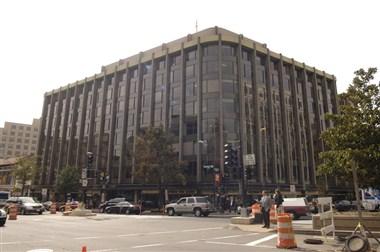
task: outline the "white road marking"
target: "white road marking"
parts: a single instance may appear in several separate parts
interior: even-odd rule
[[[274,234],[267,236],[263,238],[253,241],[244,245],[248,246],[255,246],[266,241],[268,241],[277,237],[277,234]]]
[[[19,241],[15,241],[17,242],[0,242],[0,245],[6,245],[17,244],[21,244],[21,242]]]
[[[180,244],[191,243],[196,242],[199,240],[184,240],[186,241],[181,241],[175,243]]]
[[[131,234],[117,235],[117,237],[130,237],[143,235],[143,233],[134,233],[136,234]]]
[[[91,250],[91,252],[121,252],[119,250],[115,249],[103,249],[99,250]]]
[[[141,248],[150,247],[161,246],[165,244],[159,243],[155,243],[157,244],[152,244],[142,245],[131,247],[134,248]]]
[[[213,228],[206,228],[192,229],[177,231],[174,232],[193,232],[200,231],[215,230],[222,229],[222,227],[215,227]]]
[[[72,239],[79,240],[85,240],[94,239],[98,239],[101,237],[77,237]]]
[[[206,241],[205,243],[213,244],[226,245],[243,246],[241,245],[243,244],[229,243],[224,242],[210,241]]]
[[[250,236],[256,235],[259,233],[249,233],[251,234],[237,235],[226,236],[220,237],[216,237],[205,239],[203,240],[215,240],[226,239],[239,237]]]

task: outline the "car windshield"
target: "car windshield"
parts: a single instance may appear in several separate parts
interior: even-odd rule
[[[34,198],[20,198],[20,200],[24,203],[34,203],[36,202],[32,199]]]

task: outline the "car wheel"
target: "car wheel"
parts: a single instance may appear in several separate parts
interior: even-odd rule
[[[26,214],[25,209],[21,209],[20,211],[20,215],[25,215]]]
[[[40,215],[42,215],[43,211],[41,211],[37,213]]]
[[[110,214],[111,212],[111,210],[110,209],[106,209],[102,212],[105,213]]]
[[[175,212],[173,208],[169,208],[167,211],[169,216],[174,216]]]
[[[6,218],[4,218],[0,220],[0,226],[4,226],[6,221]]]
[[[130,208],[126,209],[126,214],[129,215],[131,214],[131,210],[129,209]]]
[[[207,212],[202,214],[206,217],[208,217],[209,213]]]
[[[194,215],[197,217],[201,217],[202,214],[201,209],[197,208],[195,209],[194,210]]]

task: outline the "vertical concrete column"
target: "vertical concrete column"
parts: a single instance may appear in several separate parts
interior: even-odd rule
[[[299,168],[299,174],[298,172],[299,179],[299,183],[301,182],[302,183],[302,187],[305,188],[304,173],[304,166],[302,157],[302,153],[301,146],[302,146],[301,139],[301,130],[299,116],[298,100],[297,87],[298,84],[296,78],[296,72],[294,59],[292,59],[291,71],[290,72],[291,81],[290,83],[292,95],[293,117],[295,125],[296,146],[296,150],[297,164]]]
[[[82,109],[81,111],[80,122],[78,138],[78,143],[76,151],[76,158],[75,165],[80,168],[82,168],[78,166],[82,163],[80,162],[85,156],[87,154],[82,152],[83,146],[83,140],[85,123],[87,107],[89,84],[87,83],[87,79],[86,77],[83,86],[83,98],[80,105],[79,105]]]
[[[129,102],[129,95],[130,75],[128,69],[129,65],[127,61],[125,72],[126,74],[124,82],[125,88],[124,95],[125,99],[124,108],[123,120],[122,129],[122,135],[121,156],[119,164],[118,173],[118,184],[121,184],[124,180],[125,176],[124,176],[126,171],[122,170],[125,168],[127,148],[126,148],[127,143],[126,139],[127,131],[128,116]]]
[[[139,57],[138,70],[137,68],[138,74],[138,79],[137,83],[138,87],[137,104],[136,117],[136,121],[134,129],[133,151],[132,160],[132,184],[134,183],[135,177],[134,179],[135,167],[135,162],[136,146],[137,138],[139,134],[141,117],[141,104],[142,88],[143,66],[141,62],[143,54],[141,53],[140,53]]]
[[[253,43],[253,49],[251,57],[252,57],[251,61],[252,69],[252,76],[253,98],[253,104],[254,108],[253,115],[255,138],[255,149],[256,167],[259,178],[258,177],[259,184],[260,182],[263,186],[265,184],[265,180],[263,176],[264,172],[263,171],[263,161],[261,149],[261,122],[259,119],[259,112],[260,114],[259,105],[259,100],[257,76],[257,67],[256,60],[257,54],[256,47],[256,43]]]
[[[219,91],[220,89],[219,96],[219,133],[219,143],[220,141],[219,148],[219,156],[221,157],[219,161],[219,164],[221,168],[221,171],[223,175],[225,174],[223,158],[224,156],[224,137],[223,133],[224,131],[224,127],[223,120],[224,122],[223,105],[223,95],[222,74],[222,50],[221,52],[222,46],[222,38],[220,33],[218,33],[218,73]],[[215,138],[215,150],[217,147],[217,142]],[[219,30],[215,26],[216,31]]]
[[[339,106],[337,98],[337,94],[336,79],[334,75],[333,77],[331,93],[333,108],[333,112],[334,114],[338,114],[339,112]]]
[[[38,157],[42,157],[43,153],[43,149],[44,145],[43,143],[45,138],[44,134],[46,127],[47,121],[46,123],[47,115],[47,108],[48,102],[47,95],[45,92],[44,97],[44,99],[41,117],[40,127],[39,131],[39,135],[37,145],[37,155]],[[42,162],[42,160],[39,161]]]
[[[72,119],[71,123],[69,127],[71,129],[69,138],[69,142],[67,152],[67,165],[74,165],[73,158],[74,152],[73,147],[75,139],[76,129],[76,125],[78,110],[78,103],[79,89],[77,81],[75,84],[74,91],[74,100],[72,108]]]
[[[60,116],[62,108],[62,101],[63,91],[61,87],[58,92],[57,107],[55,114],[55,118],[56,116],[53,132],[53,137],[51,146],[50,161],[50,168],[48,171],[47,180],[47,184],[51,186],[57,167],[57,162],[56,155],[58,147],[59,128],[61,120],[61,116]]]
[[[151,76],[151,90],[150,115],[150,126],[152,127],[154,126],[155,102],[156,83],[156,63],[154,59],[155,56],[153,52],[152,54],[151,67],[152,71]]]
[[[62,128],[62,133],[61,135],[62,137],[59,149],[58,163],[57,166],[57,174],[59,174],[60,169],[62,169],[64,164],[65,166],[67,160],[64,160],[64,156],[67,152],[68,150],[66,149],[67,137],[68,119],[70,106],[71,94],[71,90],[69,87],[66,89],[65,96],[65,103],[63,119]]]
[[[240,126],[240,157],[238,158],[243,158],[240,162],[241,165],[240,170],[241,168],[240,174],[242,177],[244,181],[245,179],[245,175],[244,171],[245,167],[244,162],[244,157],[247,153],[247,123],[245,105],[246,101],[245,96],[246,98],[245,91],[245,84],[243,81],[243,73],[242,50],[242,40],[243,36],[239,35],[238,41],[237,60],[237,75],[239,91],[238,98],[239,96],[239,108],[240,112],[239,116]]]
[[[274,122],[273,101],[272,97],[273,93],[272,88],[272,71],[270,65],[271,62],[270,51],[271,50],[267,49],[266,62],[266,66],[265,66],[267,78],[266,77],[267,97],[268,112],[269,126],[269,132],[267,128],[267,136],[268,134],[269,133],[269,139],[270,143],[269,147],[272,154],[270,162],[272,167],[269,167],[269,169],[273,169],[274,173],[274,183],[278,184],[278,180],[277,161],[277,155],[275,145],[275,137],[274,135],[275,131]]]
[[[113,175],[112,163],[113,158],[115,134],[116,117],[117,113],[117,106],[119,79],[118,71],[118,67],[116,65],[113,76],[112,89],[113,90],[111,110],[111,126],[109,139],[108,143],[107,154],[107,163],[106,168],[107,172],[109,175],[111,180],[109,181],[112,181]]]
[[[328,102],[329,104],[328,98],[327,85],[326,74],[323,70],[322,84],[322,88],[323,106],[323,110],[324,108],[323,114],[329,113],[329,109]],[[331,121],[324,118],[323,119],[326,124],[326,128],[329,128],[331,125]]]
[[[89,129],[87,147],[87,151],[90,152],[94,152],[93,148],[94,144],[94,129],[95,125],[96,109],[96,104],[98,99],[100,99],[102,98],[97,96],[98,86],[98,82],[100,82],[100,79],[97,79],[97,75],[95,75],[93,79],[92,90],[92,99],[90,115]]]
[[[167,49],[166,48],[165,65],[166,69],[165,76],[165,78],[164,76],[166,82],[165,85],[165,91],[164,106],[163,110],[164,116],[164,129],[167,130],[169,129],[169,125],[170,109],[170,101],[169,103],[170,95],[170,68],[169,64],[170,64],[169,50]]]
[[[286,96],[285,98],[284,81],[284,73],[283,58],[281,54],[280,53],[279,72],[279,81],[280,97],[281,117],[282,127],[283,137],[284,159],[285,168],[287,172],[287,175],[286,173],[288,183],[293,183],[293,173],[292,168],[290,165],[290,161],[289,140],[289,132],[286,102],[285,103]]]
[[[183,155],[184,149],[184,127],[185,121],[184,123],[185,115],[185,65],[185,58],[184,47],[184,43],[181,43],[181,59],[180,74],[181,78],[180,87],[180,108],[179,129],[179,160],[182,161],[183,159],[184,153]]]
[[[52,91],[52,92],[49,96],[45,96],[45,99],[47,99],[47,107],[49,103],[50,105],[50,109],[48,115],[48,119],[46,123],[47,127],[46,134],[44,141],[43,147],[42,164],[41,166],[42,170],[40,179],[40,183],[41,185],[45,185],[47,181],[46,180],[46,176],[49,171],[47,171],[47,159],[48,159],[50,143],[51,129],[53,119],[54,105],[54,91]]]
[[[315,171],[315,166],[314,149],[312,132],[311,127],[310,112],[308,106],[307,89],[307,76],[305,64],[303,64],[303,99],[304,115],[306,126],[307,143],[308,147],[308,162],[309,178],[312,183],[315,183],[315,175],[314,177],[313,171]]]
[[[197,40],[197,74],[197,129],[197,152],[196,183],[200,183],[202,179],[202,162],[203,144],[199,141],[203,140],[202,129],[202,48],[200,42],[200,37],[198,37]]]
[[[101,160],[103,156],[102,154],[103,146],[104,129],[105,119],[104,121],[105,115],[106,100],[107,94],[107,84],[108,86],[107,79],[107,73],[103,71],[103,82],[101,87],[102,89],[102,97],[98,97],[101,99],[101,114],[100,119],[101,117],[100,123],[99,136],[97,144],[97,149],[95,159],[96,160],[95,165],[95,174],[98,174],[99,171],[105,171],[107,167],[101,167]]]

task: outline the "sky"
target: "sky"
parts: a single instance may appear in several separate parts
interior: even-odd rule
[[[199,30],[217,26],[224,28],[259,42],[267,44],[269,49],[336,76],[338,93],[344,92],[354,77],[354,71],[360,68],[376,67],[380,70],[380,21],[379,17],[380,1],[373,0],[343,1],[321,0],[267,0],[263,1],[251,0],[194,0],[190,1],[170,0],[142,0],[138,1],[116,0],[17,0],[7,1],[0,1],[0,127],[4,126],[4,121],[32,124],[32,119],[41,117],[44,93],[99,73],[102,65],[106,65],[195,32],[197,21]],[[378,73],[373,83],[379,82],[380,77]]]

